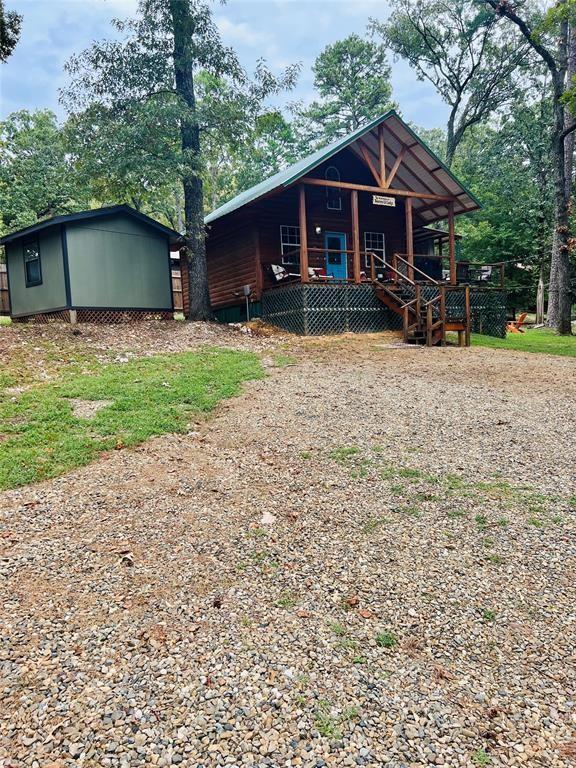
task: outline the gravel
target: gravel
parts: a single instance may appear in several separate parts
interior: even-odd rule
[[[576,396],[576,363],[570,359],[483,350],[395,348],[384,335],[322,339],[255,338],[184,325],[177,343],[163,327],[155,332],[160,349],[208,341],[257,349],[269,373],[184,436],[163,436],[133,450],[114,451],[85,468],[49,482],[0,494],[0,587],[3,608],[0,649],[0,767],[212,766],[382,766],[396,768],[473,765],[572,767],[576,755],[575,532],[573,439]],[[123,352],[126,340],[121,329],[116,337],[95,330],[96,346]],[[273,365],[279,347],[293,364]],[[152,354],[155,345],[142,342],[133,353]]]

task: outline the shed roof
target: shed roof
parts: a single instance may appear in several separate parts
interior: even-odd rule
[[[390,188],[455,197],[454,214],[468,213],[481,207],[479,201],[454,175],[448,168],[399,116],[395,110],[390,110],[347,135],[307,156],[299,161],[238,195],[209,214],[204,221],[208,224],[268,194],[291,185],[344,149],[349,148],[362,160],[362,154],[357,143],[361,138],[377,163],[378,153],[378,134],[373,131],[382,124],[386,149],[386,165],[388,174],[405,146],[404,155]],[[414,200],[414,210],[426,225],[448,217],[447,203],[436,202],[432,208],[429,200]]]
[[[180,234],[174,230],[139,212],[127,205],[116,205],[69,214],[57,216],[41,221],[36,224],[30,226],[8,234],[0,239],[0,244],[4,244],[35,233],[50,227],[70,222],[80,221],[123,213],[139,220],[170,238],[170,243],[182,238]]]

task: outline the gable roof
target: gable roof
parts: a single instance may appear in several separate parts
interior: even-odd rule
[[[122,213],[130,216],[142,222],[169,237],[171,242],[181,238],[180,234],[174,230],[165,226],[153,219],[139,212],[127,205],[116,205],[65,215],[55,216],[6,235],[0,239],[2,245],[56,225],[102,217]]]
[[[481,207],[479,201],[454,175],[447,167],[398,115],[395,110],[391,110],[329,145],[320,149],[240,194],[210,213],[204,220],[208,224],[268,194],[291,185],[344,149],[349,148],[362,160],[361,153],[354,143],[360,138],[373,153],[374,161],[378,156],[378,136],[373,133],[374,128],[383,125],[386,154],[387,173],[393,167],[404,146],[404,154],[391,188],[447,196],[454,196],[456,200],[454,210],[455,214],[467,213]],[[448,217],[447,204],[437,203],[431,208],[427,199],[419,202],[416,197],[413,211],[418,214],[426,225]]]

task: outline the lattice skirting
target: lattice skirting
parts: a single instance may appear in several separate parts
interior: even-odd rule
[[[127,310],[105,310],[92,309],[88,310],[76,310],[76,322],[83,323],[114,324],[154,320],[173,320],[173,313],[169,311]],[[42,313],[12,319],[14,323],[33,323],[46,324],[56,322],[71,323],[71,310],[60,310],[59,311]]]
[[[313,335],[336,334],[346,332],[375,332],[387,330],[399,330],[403,327],[401,317],[383,305],[376,296],[372,285],[322,284],[293,284],[266,291],[262,297],[262,316],[264,320],[287,331],[301,335]],[[470,288],[472,331],[503,338],[506,332],[506,295],[504,291]],[[448,320],[461,320],[465,314],[463,291],[447,291],[446,306]],[[423,286],[423,298],[430,300],[439,292],[434,286]]]
[[[262,316],[265,321],[291,332],[302,335],[316,335],[335,334],[347,332],[372,332],[401,329],[402,322],[399,316],[381,304],[370,285],[341,285],[295,284],[273,289],[264,293],[262,297]]]
[[[77,321],[83,323],[117,324],[122,323],[127,323],[150,320],[173,320],[173,312],[169,311],[127,310],[103,310],[91,309],[89,310],[77,310]]]
[[[47,324],[55,322],[70,322],[70,313],[68,309],[51,312],[41,313],[20,317],[12,317],[12,323],[26,323]]]

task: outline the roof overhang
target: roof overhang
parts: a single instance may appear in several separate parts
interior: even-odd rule
[[[1,245],[26,237],[51,227],[69,223],[104,217],[121,213],[128,215],[155,229],[168,237],[171,242],[178,242],[183,238],[179,233],[166,226],[126,205],[115,205],[69,214],[52,217],[4,236],[0,240]]]
[[[237,196],[207,216],[205,220],[208,224],[270,194],[293,185],[305,179],[320,165],[332,158],[344,149],[350,149],[374,174],[374,190],[383,194],[406,193],[413,199],[413,210],[423,226],[448,218],[450,201],[454,204],[454,214],[458,215],[471,212],[481,207],[479,201],[452,173],[448,168],[399,116],[395,111],[391,110],[330,145],[319,150],[284,170]],[[381,138],[385,148],[385,173],[387,184],[383,186],[378,177]]]

